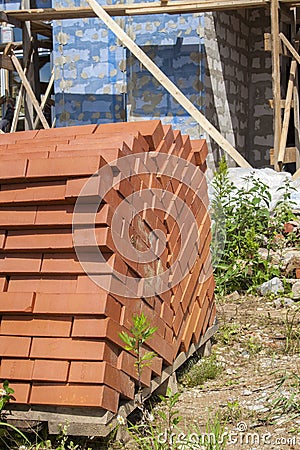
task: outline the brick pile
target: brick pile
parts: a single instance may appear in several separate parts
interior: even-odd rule
[[[146,345],[158,354],[150,367],[146,367],[142,376],[142,386],[149,386],[152,378],[161,375],[163,370],[172,364],[179,352],[188,350],[192,342],[196,344],[215,320],[214,283],[212,274],[199,284],[199,273],[203,269],[209,253],[210,239],[210,220],[206,210],[189,192],[183,183],[154,176],[135,176],[115,186],[104,199],[96,216],[96,232],[98,245],[112,268],[132,277],[144,277],[148,268],[119,256],[112,242],[110,226],[115,207],[128,195],[147,186],[176,191],[194,213],[201,229],[201,241],[196,262],[182,281],[164,293],[147,298],[132,299],[108,292],[97,285],[87,276],[76,256],[72,236],[72,215],[76,199],[87,179],[102,166],[122,156],[136,152],[157,151],[176,155],[191,161],[205,171],[207,148],[204,140],[193,141],[157,120],[144,122],[95,125],[13,133],[0,136],[0,251],[0,353],[1,357],[0,378],[10,380],[18,404],[98,407],[116,413],[121,400],[134,399],[137,377],[134,366],[135,356],[124,349],[119,333],[130,328],[133,314],[143,312],[157,329],[155,336]],[[163,212],[147,210],[146,214],[140,213],[131,224],[131,233],[142,248],[149,248],[148,235],[152,229],[161,229],[167,237],[166,251],[160,256],[160,264],[167,268],[176,254],[180,239],[173,219]],[[158,274],[158,260],[151,263],[152,273]],[[206,185],[202,196],[207,196]]]

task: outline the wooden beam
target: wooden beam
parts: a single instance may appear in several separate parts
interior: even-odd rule
[[[161,70],[157,66],[129,36],[124,31],[104,10],[97,2],[96,0],[87,0],[88,3],[98,16],[105,24],[130,51],[157,80],[173,97],[194,119],[203,129],[207,133],[211,136],[220,147],[231,156],[238,165],[242,167],[252,167],[243,157],[221,134],[195,106]]]
[[[292,179],[295,180],[299,178],[300,178],[300,168],[298,169],[297,170],[294,174],[293,173]]]
[[[54,83],[54,71],[52,71],[52,74],[46,90],[44,95],[40,106],[41,110],[43,110],[46,104],[48,98],[51,92],[52,87]],[[34,128],[35,130],[39,122],[39,117],[36,117],[34,124]]]
[[[12,60],[17,72],[31,101],[44,128],[49,128],[49,126],[45,117],[41,109],[37,100],[24,72],[17,58],[13,53],[11,56]]]
[[[280,80],[280,53],[279,26],[279,0],[271,0],[271,27],[272,49],[272,82],[274,105],[274,169],[278,171],[280,170],[278,163],[278,155],[280,142],[281,130],[281,103]]]
[[[279,151],[277,156],[277,160],[280,167],[281,168],[284,161],[285,152],[287,140],[288,130],[290,118],[290,114],[292,98],[296,72],[297,68],[297,61],[293,60],[291,63],[290,72],[287,91],[286,98],[284,114],[282,129],[280,138]]]
[[[271,109],[275,108],[274,107],[274,101],[273,99],[269,99],[268,102]],[[286,101],[285,99],[281,99],[281,109],[285,109]],[[294,102],[292,99],[291,104],[291,108],[295,107],[294,106]]]
[[[297,148],[295,147],[286,147],[285,152],[283,163],[283,164],[292,163],[296,162],[297,150]],[[274,148],[270,149],[270,164],[273,165],[274,163]]]
[[[294,47],[289,41],[283,33],[280,33],[279,36],[282,41],[286,47],[290,52],[296,61],[300,64],[300,56],[296,49]]]
[[[193,13],[210,11],[229,10],[234,10],[248,8],[264,7],[269,4],[269,0],[201,0],[197,1],[193,0],[186,1],[168,1],[168,3],[162,5],[159,1],[136,3],[121,3],[113,5],[103,5],[103,9],[111,16],[127,16],[136,15],[159,14],[168,14]],[[96,13],[90,7],[72,7],[68,8],[25,9],[10,11],[6,11],[3,17],[0,16],[0,21],[11,23],[12,20],[21,22],[28,21],[45,21],[69,19],[97,17]]]

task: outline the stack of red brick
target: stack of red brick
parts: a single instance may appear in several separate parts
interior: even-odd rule
[[[145,266],[135,264],[117,254],[111,242],[110,226],[115,207],[129,194],[149,186],[178,192],[198,219],[201,230],[201,242],[196,263],[180,283],[162,294],[147,298],[132,299],[107,292],[90,280],[77,259],[72,238],[72,215],[76,199],[87,179],[102,166],[124,155],[152,150],[176,155],[195,163],[205,172],[207,147],[204,140],[194,141],[158,121],[95,125],[13,133],[0,136],[0,307],[1,321],[0,330],[1,380],[7,379],[15,390],[16,402],[37,405],[56,405],[97,407],[116,412],[121,399],[134,399],[137,378],[134,365],[135,357],[125,349],[118,332],[130,329],[133,314],[144,312],[152,326],[158,327],[155,336],[147,344],[157,355],[150,367],[145,368],[142,378],[143,386],[149,386],[152,378],[161,374],[165,367],[171,365],[180,351],[187,351],[192,343],[197,343],[215,319],[214,282],[212,275],[200,284],[199,275],[207,259],[210,243],[210,220],[206,211],[179,181],[159,178],[152,174],[134,177],[114,187],[105,198],[96,216],[96,231],[98,244],[110,265],[121,273],[134,277],[144,277],[146,273],[158,274],[158,261]],[[178,244],[178,226],[162,212],[147,210],[147,214],[136,216],[131,225],[131,233],[142,249],[149,247],[148,235],[153,228],[160,228],[167,237],[167,250],[160,256],[160,264],[167,268],[176,254]]]

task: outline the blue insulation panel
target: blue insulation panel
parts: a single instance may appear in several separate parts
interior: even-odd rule
[[[54,50],[53,61],[55,69],[56,126],[65,126],[78,124],[99,123],[110,121],[137,120],[160,118],[163,122],[172,124],[182,131],[195,137],[199,136],[199,127],[189,115],[137,60],[120,43],[111,31],[98,19],[78,19],[72,20],[56,21],[53,26],[54,40]],[[205,55],[203,47],[203,38],[204,18],[202,14],[191,14],[187,15],[157,15],[114,18],[128,34],[153,60],[199,109],[204,110],[204,83]],[[63,1],[52,5],[56,7],[85,6],[77,0]]]

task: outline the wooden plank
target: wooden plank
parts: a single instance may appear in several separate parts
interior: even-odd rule
[[[297,170],[292,177],[293,180],[295,180],[299,178],[300,178],[300,168],[298,169]]]
[[[280,48],[279,31],[279,0],[271,0],[271,28],[272,50],[272,83],[274,103],[274,169],[279,171],[280,169],[278,162],[278,155],[280,142],[281,130],[281,103],[280,80],[280,57],[279,52]]]
[[[285,109],[286,101],[285,99],[281,99],[281,109]],[[270,108],[273,109],[274,107],[274,103],[273,99],[270,99],[268,100]],[[291,108],[295,107],[294,106],[294,102],[292,99],[291,104]]]
[[[279,36],[282,41],[287,48],[291,53],[295,60],[300,64],[300,56],[296,49],[293,46],[282,32],[281,34],[280,32]]]
[[[15,70],[14,69],[14,67],[9,56],[5,55],[0,55],[0,68],[5,69],[11,71]]]
[[[37,100],[35,96],[24,72],[17,58],[14,54],[11,55],[12,61],[17,71],[27,93],[35,109],[44,128],[49,128],[49,126],[41,109]]]
[[[120,3],[115,5],[103,5],[103,9],[111,16],[127,16],[136,15],[159,14],[178,14],[186,12],[192,13],[210,11],[243,9],[245,8],[264,7],[269,4],[269,0],[231,0],[225,1],[205,0],[195,1],[192,0],[188,1],[168,1],[168,3],[163,5],[159,2],[145,2],[137,4],[133,3],[129,4]],[[4,22],[44,21],[83,18],[91,18],[97,16],[91,8],[87,7],[72,7],[68,8],[27,9],[8,11],[0,18],[0,22]]]
[[[283,163],[284,164],[290,163],[294,163],[296,160],[297,147],[286,147],[285,152]],[[270,164],[273,165],[274,163],[274,148],[270,149]]]
[[[46,90],[41,103],[40,107],[42,111],[43,111],[51,91],[52,87],[54,83],[54,72],[52,69],[52,74]],[[39,122],[39,118],[38,116],[35,120],[34,124],[34,128],[35,130]]]
[[[252,167],[242,156],[221,134],[195,106],[161,70],[157,66],[129,36],[124,31],[104,10],[97,2],[96,0],[86,0],[93,9],[97,15],[105,24],[130,51],[173,97],[194,119],[213,140],[226,152],[232,157],[239,166],[244,167]]]
[[[297,61],[293,60],[291,63],[290,72],[287,91],[286,98],[284,114],[282,129],[280,139],[279,149],[277,159],[279,165],[281,169],[281,167],[284,161],[285,152],[287,140],[288,131],[290,118],[291,104],[296,73],[297,67]]]

